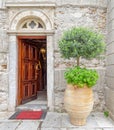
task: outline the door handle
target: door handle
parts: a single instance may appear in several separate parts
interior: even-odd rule
[[[39,60],[35,67],[36,70],[40,70],[41,68],[41,64]]]

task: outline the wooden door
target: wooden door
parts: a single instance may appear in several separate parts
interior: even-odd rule
[[[19,82],[18,99],[18,105],[21,104],[25,103],[32,100],[33,98],[34,100],[37,96],[38,84],[38,69],[40,69],[40,67],[38,57],[38,49],[35,45],[30,43],[26,43],[26,40],[22,40],[22,38],[19,42]]]

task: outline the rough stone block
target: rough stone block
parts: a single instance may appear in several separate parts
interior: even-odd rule
[[[114,63],[114,51],[113,53],[109,53],[111,54],[107,56],[106,64],[109,65],[113,65]]]
[[[0,53],[0,60],[1,58],[0,63],[0,71],[7,71],[8,67],[8,54],[6,53]]]
[[[113,78],[114,74],[114,65],[110,65],[106,67],[106,75],[108,76],[112,76]]]
[[[107,45],[107,53],[106,51],[107,55],[107,59],[109,54],[113,54],[114,52],[114,42],[113,42]]]
[[[54,82],[55,80],[54,87],[55,85],[54,89],[55,91],[59,91],[63,92],[65,90],[66,86],[66,82],[64,78],[64,71],[66,70],[59,69],[55,69],[55,71],[54,76],[55,74],[54,78],[55,76]]]
[[[112,21],[114,18],[114,8],[110,9],[111,8],[108,8],[109,10],[107,18],[108,16],[108,22],[112,22]]]
[[[114,90],[113,90],[109,88],[105,88],[105,99],[107,108],[112,112],[113,115],[114,113]]]
[[[100,68],[102,69],[96,69],[98,73],[99,77],[97,83],[93,88],[93,90],[99,92],[99,91],[103,91],[103,90],[105,86],[104,87],[105,79],[105,68]]]
[[[108,1],[108,7],[111,11],[114,6],[112,5],[114,5],[114,1],[113,0],[109,0],[111,1]]]
[[[63,103],[64,97],[64,92],[58,92],[54,94],[54,98],[55,96],[54,100],[55,98],[54,103],[55,107],[54,105],[55,111],[60,112],[64,111],[64,101]]]
[[[0,92],[7,92],[8,90],[8,74],[4,72],[0,72]]]
[[[0,106],[0,111],[7,111],[8,110],[8,106],[7,103],[3,103],[5,104],[1,103]]]
[[[0,35],[1,33],[0,38],[0,52],[8,52],[9,46],[8,41],[8,37],[6,31],[2,29],[1,31],[0,29]],[[3,27],[3,24],[2,25]]]
[[[101,111],[99,112],[103,111],[103,110],[105,103],[104,98],[104,94],[101,90],[101,92],[95,91],[94,94],[94,102],[93,111]]]
[[[57,105],[61,106],[63,104],[64,92],[57,92],[59,93],[55,93],[55,105]]]
[[[114,121],[114,114],[110,113],[112,114],[110,116],[113,121]]]
[[[0,8],[2,8],[2,0],[0,2]]]
[[[106,76],[106,83],[107,87],[113,90],[114,90],[114,78],[112,77],[110,77]]]
[[[112,16],[110,16],[106,19],[108,19],[107,22],[107,31],[110,32],[114,29],[114,20],[111,19],[110,21],[110,17]]]
[[[0,94],[0,102],[1,104],[7,101],[8,95],[8,93],[6,92],[1,91]]]
[[[109,44],[113,42],[114,42],[114,31],[110,30],[111,32],[107,34],[107,44]]]

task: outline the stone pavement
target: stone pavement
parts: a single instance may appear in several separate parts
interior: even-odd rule
[[[89,116],[87,120],[87,124],[84,126],[74,126],[70,124],[68,116],[66,113],[60,113],[52,112],[48,112],[45,119],[43,120],[9,120],[4,118],[3,119],[1,115],[0,118],[0,130],[114,130],[114,123],[109,117],[107,118],[102,114],[104,113],[93,113]],[[8,114],[7,117],[9,116]]]

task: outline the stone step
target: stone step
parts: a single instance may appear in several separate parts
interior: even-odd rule
[[[48,109],[47,104],[24,104],[26,105],[21,105],[17,107],[16,106],[16,111],[25,110],[42,110],[40,109],[47,110]]]

